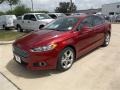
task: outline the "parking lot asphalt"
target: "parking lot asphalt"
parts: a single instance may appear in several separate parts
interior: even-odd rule
[[[112,34],[111,41],[109,46],[104,48],[102,47],[98,48],[92,52],[81,58],[77,61],[74,64],[71,69],[65,72],[61,73],[54,70],[42,71],[31,71],[26,69],[20,65],[16,63],[13,59],[12,49],[12,45],[0,45],[0,72],[2,73],[18,87],[22,90],[120,90],[120,29],[120,24],[113,24],[112,27]]]

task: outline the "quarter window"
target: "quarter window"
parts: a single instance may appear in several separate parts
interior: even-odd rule
[[[104,23],[104,20],[101,18],[96,16],[94,17],[93,18],[93,22],[94,26],[100,25]]]

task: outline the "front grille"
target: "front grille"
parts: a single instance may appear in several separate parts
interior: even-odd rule
[[[25,51],[15,46],[13,47],[14,49],[14,53],[20,56],[21,57],[27,58],[28,57],[28,53]]]

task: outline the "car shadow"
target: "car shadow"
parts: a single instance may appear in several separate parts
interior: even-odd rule
[[[33,78],[42,78],[51,76],[55,74],[59,74],[63,72],[61,72],[56,70],[49,70],[35,71],[29,70],[16,62],[15,60],[10,60],[8,64],[6,66],[7,70],[11,73],[16,76],[27,78],[29,79],[30,77],[30,79]],[[97,48],[82,56],[75,61],[75,63],[79,61],[81,60],[79,59],[81,59],[95,51],[101,48],[99,47]]]
[[[42,71],[44,70],[40,71],[35,71],[29,70],[21,65],[19,64],[13,59],[14,60],[10,60],[8,64],[6,66],[7,70],[11,73],[16,76],[27,78],[31,78],[29,79],[34,78],[40,78],[52,76],[54,74],[58,74],[62,72],[55,70],[46,70]]]

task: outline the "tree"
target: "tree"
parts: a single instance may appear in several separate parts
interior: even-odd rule
[[[13,11],[13,12],[16,16],[20,16],[26,13],[32,12],[30,11],[32,10],[24,5],[20,5],[16,7],[15,8]]]
[[[31,11],[31,13],[49,13],[49,11],[42,10],[39,10],[35,11]]]
[[[21,0],[6,0],[6,2],[10,5],[11,9],[12,12],[12,7],[13,5],[17,5],[20,1]]]
[[[17,5],[20,1],[21,0],[0,0],[0,4],[3,4],[1,3],[6,2],[10,7],[12,12],[12,7],[13,5]]]
[[[60,2],[59,5],[59,7],[56,7],[55,12],[60,13],[70,13],[75,12],[77,8],[75,4],[74,3],[66,2]]]
[[[0,15],[4,15],[5,13],[1,11],[0,10]]]
[[[0,4],[1,4],[6,0],[0,0]]]
[[[32,12],[31,11],[31,9],[26,7],[25,5],[19,5],[15,7],[14,10],[10,11],[12,10],[7,11],[6,14],[15,14],[16,16],[20,16],[26,13]]]

